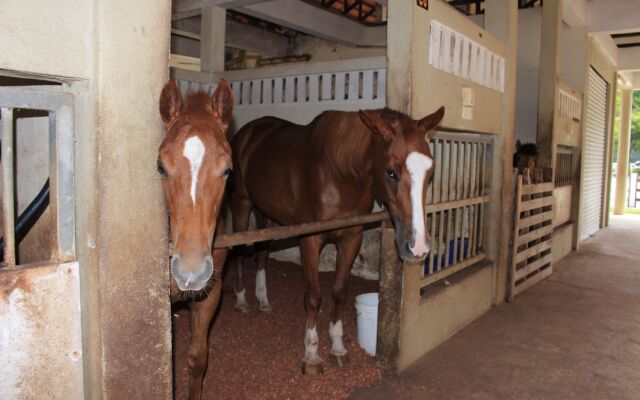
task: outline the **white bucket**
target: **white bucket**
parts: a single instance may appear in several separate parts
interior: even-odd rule
[[[356,296],[355,300],[355,304],[357,315],[357,331],[358,341],[361,347],[371,356],[375,356],[376,352],[377,330],[378,302],[378,293],[367,293]]]

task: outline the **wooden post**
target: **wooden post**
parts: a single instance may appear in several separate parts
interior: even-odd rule
[[[224,55],[225,39],[226,17],[226,10],[215,6],[202,8],[201,25],[201,36],[200,49],[201,71],[206,72],[217,72],[224,71]]]
[[[506,298],[508,279],[507,273],[508,269],[509,241],[512,232],[509,222],[513,220],[512,159],[515,131],[515,96],[517,49],[517,21],[518,15],[517,2],[509,0],[486,0],[485,28],[506,43],[505,52],[506,63],[504,93],[502,97],[502,130],[501,135],[497,135],[494,142],[493,153],[487,162],[492,162],[492,179],[494,183],[491,190],[491,205],[488,216],[494,223],[488,224],[488,256],[496,261],[494,272],[494,293],[493,304],[501,304]]]
[[[377,344],[377,351],[378,363],[382,368],[393,371],[397,370],[397,361],[399,353],[399,343],[403,287],[403,269],[396,250],[395,241],[395,231],[389,222],[383,222],[381,229],[379,272],[379,294]]]
[[[537,142],[539,147],[538,168],[555,168],[555,142],[553,133],[554,121],[554,111],[556,106],[557,80],[559,68],[559,48],[562,19],[562,0],[546,0],[542,8],[542,34],[540,64],[540,72],[538,106],[538,119]]]

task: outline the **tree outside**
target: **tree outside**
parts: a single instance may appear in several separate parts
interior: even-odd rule
[[[640,160],[640,91],[634,91],[632,95],[631,133],[630,154],[630,162],[633,163]],[[620,127],[621,91],[616,91],[616,101],[614,121],[614,131],[613,156],[614,162],[617,162],[618,152],[618,142]]]

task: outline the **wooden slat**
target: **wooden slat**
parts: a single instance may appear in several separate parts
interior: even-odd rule
[[[284,79],[282,78],[274,78],[273,80],[274,84],[273,103],[275,104],[279,104],[283,103],[284,99],[283,97],[284,95],[283,91]]]
[[[484,252],[473,257],[453,265],[449,267],[431,275],[424,277],[420,282],[420,287],[424,287],[449,276],[461,270],[485,259],[486,257]]]
[[[553,191],[554,187],[554,186],[553,182],[549,182],[545,183],[528,185],[524,185],[522,189],[521,195],[534,194]]]
[[[458,208],[477,204],[486,203],[490,200],[489,196],[479,196],[477,197],[448,202],[428,205],[425,208],[426,212],[432,212]]]
[[[345,72],[335,73],[335,90],[333,96],[333,100],[338,101],[344,101],[345,99],[345,89],[346,91],[345,82],[345,75],[347,74],[343,73]]]
[[[262,81],[262,90],[263,88],[262,97],[262,104],[266,104],[270,105],[273,104],[273,95],[272,90],[273,80],[269,79],[265,79],[263,80]]]
[[[520,247],[520,246],[528,243],[536,239],[539,239],[543,237],[552,233],[553,231],[553,226],[554,225],[550,224],[545,226],[529,232],[518,237],[516,243],[517,243],[516,247]]]
[[[513,288],[511,293],[510,298],[512,298],[525,290],[539,282],[549,276],[552,272],[552,266],[549,267],[532,276]]]
[[[324,73],[326,74],[322,74],[322,78],[321,97],[322,100],[332,100],[332,89],[331,91],[332,83],[332,74],[328,73]]]
[[[521,229],[537,224],[542,223],[546,221],[551,221],[553,218],[553,210],[541,213],[524,218],[521,218],[518,225],[518,228]]]
[[[316,103],[320,100],[319,96],[320,84],[319,79],[319,75],[315,74],[313,75],[309,75],[308,88],[308,95],[309,99],[308,101],[312,103]]]
[[[307,102],[307,77],[305,76],[298,76],[296,82],[297,82],[296,91],[296,102],[299,103],[303,103]]]
[[[548,206],[553,205],[553,196],[551,196],[524,201],[521,202],[521,206],[519,210],[521,212],[527,211]]]
[[[551,243],[550,239],[540,243],[532,247],[530,247],[521,252],[516,255],[516,264],[517,264],[525,260],[542,252],[551,248]]]
[[[284,103],[289,103],[289,104],[294,102],[295,94],[295,77],[286,77],[285,79],[284,96]]]
[[[552,257],[551,253],[550,253],[537,260],[531,263],[524,266],[518,270],[516,270],[515,280],[518,281],[524,277],[538,270],[546,265],[551,263]]]

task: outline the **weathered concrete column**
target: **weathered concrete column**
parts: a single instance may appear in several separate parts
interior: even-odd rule
[[[493,181],[502,183],[493,185],[491,216],[492,221],[512,221],[513,207],[512,174],[512,152],[514,147],[515,127],[515,107],[516,91],[518,19],[518,13],[517,2],[509,0],[486,0],[485,29],[492,33],[505,42],[505,56],[506,60],[504,93],[502,97],[502,134],[496,136],[494,143],[494,156],[497,160],[493,165]],[[501,304],[506,297],[509,250],[509,239],[511,232],[511,222],[500,224],[490,224],[490,236],[491,240],[490,257],[497,261],[494,271],[494,293],[493,304]]]
[[[539,148],[538,167],[551,168],[555,167],[555,142],[553,133],[554,113],[556,102],[556,95],[560,56],[559,52],[562,18],[562,0],[546,0],[542,8],[542,27],[538,108],[538,120],[537,141]]]
[[[217,72],[224,71],[224,58],[225,40],[226,18],[226,10],[220,7],[210,6],[202,9],[201,22],[200,61],[201,59],[201,71],[206,72]]]
[[[168,76],[168,56],[170,31],[170,2],[113,0],[96,2],[96,18],[97,46],[95,66],[96,102],[97,190],[97,237],[78,238],[78,242],[88,242],[98,250],[100,315],[86,315],[85,318],[100,318],[101,342],[101,392],[92,394],[92,398],[111,399],[169,399],[173,398],[172,381],[171,333],[167,239],[167,216],[164,206],[161,183],[156,170],[157,149],[164,135],[158,109],[159,94]],[[80,136],[85,133],[79,130],[75,135]]]
[[[627,181],[629,170],[629,159],[630,147],[631,127],[632,89],[621,89],[621,109],[618,148],[618,157],[616,177],[616,187],[614,209],[614,215],[624,215],[626,195],[628,187]]]

